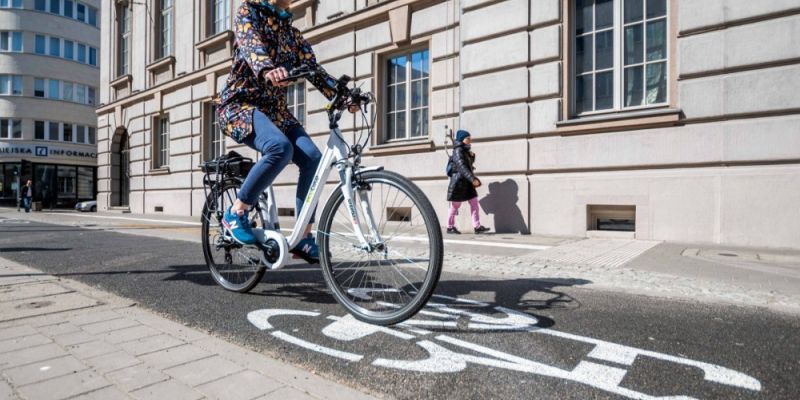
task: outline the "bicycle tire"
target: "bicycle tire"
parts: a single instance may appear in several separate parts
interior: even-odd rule
[[[251,270],[246,277],[239,282],[234,282],[224,276],[226,275],[221,270],[221,265],[215,259],[212,246],[217,247],[216,243],[211,243],[213,231],[219,229],[219,226],[212,226],[212,221],[216,221],[216,213],[218,205],[218,199],[214,197],[216,191],[211,191],[208,196],[204,205],[201,219],[202,225],[201,231],[203,251],[206,264],[215,282],[227,290],[242,293],[250,292],[261,280],[265,272],[265,266],[261,264],[257,267],[250,266],[246,269]],[[231,180],[223,183],[220,193],[224,196],[227,191],[233,189],[236,193],[241,185],[236,181]],[[232,265],[233,258],[228,258],[230,254],[230,249],[226,248],[223,256],[226,263]],[[244,248],[252,246],[243,246],[231,243],[231,248]],[[257,209],[255,213],[261,220],[260,213]],[[263,227],[263,220],[260,225]]]
[[[443,244],[441,228],[434,210],[428,199],[414,183],[399,174],[387,171],[370,171],[360,175],[359,180],[369,185],[371,192],[376,182],[392,185],[398,190],[406,194],[414,205],[418,207],[420,216],[425,224],[425,232],[430,253],[429,267],[421,287],[411,286],[416,292],[409,303],[394,311],[376,312],[367,309],[358,304],[352,293],[348,294],[348,289],[337,281],[333,265],[330,238],[334,237],[331,231],[339,206],[343,204],[344,197],[340,185],[329,198],[320,218],[321,223],[317,232],[317,242],[320,247],[320,263],[326,283],[336,299],[352,315],[358,320],[372,324],[385,326],[400,323],[414,316],[427,302],[435,290],[441,274],[443,259]],[[380,234],[387,243],[387,249],[391,240]],[[381,205],[382,214],[380,224],[383,220],[383,212],[385,205]],[[382,287],[377,289],[373,286],[372,291],[380,290],[386,292]],[[378,259],[378,269],[384,261]],[[392,266],[395,270],[400,271],[397,267]],[[416,263],[407,257],[410,262]],[[387,215],[387,221],[391,218]]]

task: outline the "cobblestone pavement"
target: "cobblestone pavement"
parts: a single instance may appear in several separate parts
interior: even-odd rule
[[[169,320],[138,307],[132,302],[74,281],[65,281],[4,259],[0,258],[0,399],[158,399],[348,399],[368,399],[372,397],[340,384]]]
[[[643,258],[658,246],[666,246],[658,242],[617,239],[586,239],[553,247],[547,250],[517,254],[503,255],[499,252],[478,252],[446,251],[445,260],[445,271],[471,274],[493,279],[532,278],[559,282],[579,280],[588,281],[584,286],[659,297],[728,303],[764,307],[786,312],[800,313],[800,289],[795,285],[779,285],[781,280],[790,279],[795,283],[800,272],[800,262],[796,263],[794,257],[783,256],[781,265],[768,262],[703,260],[690,259],[686,254],[668,259],[660,258],[658,268],[639,268]],[[752,283],[753,276],[763,275],[779,267],[782,273],[766,277],[763,284],[756,285]],[[745,268],[751,275],[732,280],[733,273]],[[692,270],[679,269],[675,264],[692,263]],[[673,245],[674,252],[680,253],[681,245]]]

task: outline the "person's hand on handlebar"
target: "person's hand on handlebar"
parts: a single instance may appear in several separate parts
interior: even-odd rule
[[[270,82],[277,87],[285,87],[291,83],[285,79],[289,78],[289,74],[286,69],[282,67],[280,67],[267,71],[263,73],[264,80]]]

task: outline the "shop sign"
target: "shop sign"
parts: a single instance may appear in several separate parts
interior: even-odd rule
[[[33,159],[41,159],[52,158],[85,160],[90,159],[97,159],[97,155],[96,151],[86,151],[82,150],[68,149],[57,146],[33,144],[19,144],[4,142],[0,144],[0,157],[19,157]]]

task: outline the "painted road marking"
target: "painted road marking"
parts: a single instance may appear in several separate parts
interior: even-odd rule
[[[486,247],[506,248],[528,250],[540,251],[552,248],[554,246],[525,244],[505,243],[501,242],[461,240],[451,239],[443,239],[444,244],[456,244]],[[120,220],[146,222],[151,222],[190,226],[202,226],[201,222],[192,222],[163,219],[155,219],[128,217],[106,216],[75,214],[55,213],[43,212],[39,214],[50,215],[54,215],[64,217],[105,219],[114,220]],[[394,237],[394,240],[405,241],[426,242],[428,238],[404,236]],[[281,231],[291,234],[294,230],[286,229],[281,229]]]
[[[6,219],[7,218],[2,218],[1,220],[0,218],[0,223],[11,225],[18,224],[28,224],[31,222],[28,220],[10,218]]]
[[[118,220],[138,221],[143,222],[153,222],[162,223],[183,225],[190,226],[201,226],[202,224],[198,222],[192,222],[172,220],[160,219],[152,219],[140,218],[126,217],[104,216],[93,215],[56,213],[43,212],[39,214],[50,215],[54,215],[63,217],[88,218]]]
[[[637,348],[570,333],[537,327],[538,319],[522,312],[477,301],[440,295],[435,296],[440,299],[447,300],[460,308],[441,303],[429,304],[420,314],[440,320],[412,319],[394,327],[381,327],[365,324],[348,315],[343,317],[333,316],[323,317],[331,322],[321,330],[322,336],[341,342],[364,340],[377,333],[384,333],[420,347],[428,354],[427,358],[410,360],[375,357],[370,365],[419,373],[457,373],[466,369],[470,364],[540,375],[574,382],[632,399],[650,400],[658,397],[620,386],[629,371],[624,367],[631,367],[638,356],[653,358],[702,370],[706,381],[756,392],[762,391],[760,381],[743,373],[717,365]],[[497,350],[441,333],[433,338],[414,340],[432,332],[411,328],[415,326],[433,326],[446,331],[457,329],[454,319],[468,319],[464,332],[491,330],[547,335],[595,346],[571,370],[565,369]],[[277,330],[270,333],[273,337],[312,351],[353,362],[373,358],[311,342]],[[280,309],[264,309],[249,313],[248,318],[258,329],[266,331],[275,329],[269,319],[273,317],[292,316],[323,318],[318,312]],[[465,310],[464,305],[475,305],[506,315],[501,318],[491,314]],[[617,364],[612,366],[592,361],[597,360]],[[692,399],[688,395],[671,398]]]

